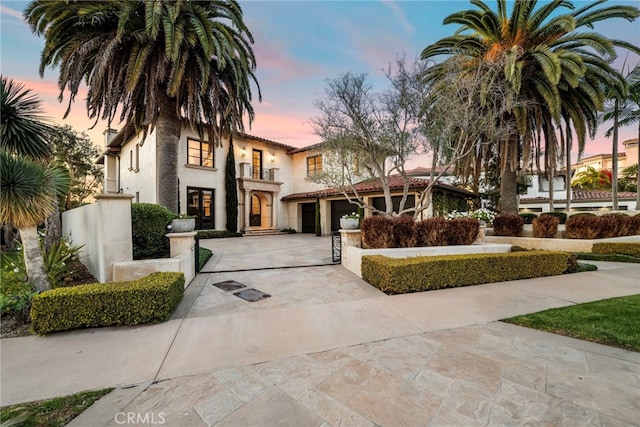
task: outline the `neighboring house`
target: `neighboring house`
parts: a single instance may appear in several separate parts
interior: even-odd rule
[[[545,212],[549,210],[549,180],[544,174],[531,175],[531,185],[521,197],[519,203],[521,212]],[[595,190],[572,189],[571,210],[572,211],[612,210],[612,198],[611,191]],[[598,170],[612,170],[612,154],[600,154],[581,159],[572,166],[572,177],[590,167]],[[624,140],[625,152],[619,154],[618,161],[619,177],[624,168],[637,163],[638,147],[638,139]],[[553,197],[555,210],[562,211],[566,209],[566,171],[560,171],[555,178]],[[618,204],[620,210],[634,210],[637,194],[633,192],[618,192]]]
[[[340,216],[357,210],[340,192],[309,180],[323,171],[321,144],[298,148],[247,134],[233,134],[239,207],[238,230],[248,234],[290,228],[303,232],[315,232],[315,198],[320,199],[321,228],[324,235],[338,228]],[[226,224],[225,195],[225,168],[229,138],[224,138],[220,146],[211,147],[208,142],[199,138],[197,132],[183,126],[179,144],[180,148],[177,167],[179,183],[179,211],[196,217],[196,229],[224,229]],[[135,133],[130,125],[119,132],[112,130],[105,131],[105,151],[97,162],[104,165],[104,191],[108,193],[121,193],[134,195],[134,202],[158,203],[157,138],[154,130],[144,138],[142,133]],[[358,184],[369,202],[382,209],[384,197],[380,185],[371,179]],[[437,184],[434,191],[461,198],[472,198],[473,194],[445,184]],[[409,206],[412,206],[420,192],[428,186],[428,180],[411,178]],[[391,180],[395,203],[398,203],[403,188],[398,175]]]

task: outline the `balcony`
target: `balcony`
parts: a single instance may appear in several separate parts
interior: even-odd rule
[[[275,181],[275,169],[267,169],[263,168],[249,167],[249,175],[252,179],[261,180],[271,181]]]
[[[238,180],[242,189],[265,191],[279,191],[282,182],[277,182],[277,174],[278,168],[272,168],[270,169],[254,167],[249,163],[240,163],[239,177]]]

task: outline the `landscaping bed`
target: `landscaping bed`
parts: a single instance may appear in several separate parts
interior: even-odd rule
[[[477,254],[400,258],[391,258],[378,255],[362,257],[362,278],[374,286],[387,294],[398,294],[498,282],[564,274],[570,267],[571,254],[563,252],[537,251],[524,251],[501,254]]]

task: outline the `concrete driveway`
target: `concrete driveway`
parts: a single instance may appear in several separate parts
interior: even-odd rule
[[[186,291],[185,298],[171,320],[163,324],[124,328],[105,328],[2,340],[2,404],[22,402],[108,386],[121,386],[73,421],[72,426],[119,425],[117,414],[134,413],[147,420],[162,418],[165,425],[308,426],[349,425],[361,426],[540,425],[637,425],[640,411],[640,354],[496,322],[502,318],[592,300],[640,293],[640,265],[604,263],[594,272],[387,297],[338,265],[286,268],[319,263],[330,256],[329,239],[302,235],[210,240],[206,242],[219,257],[209,267],[218,273],[199,274]],[[258,302],[247,302],[213,285],[230,280],[272,295]],[[266,258],[283,269],[249,270],[245,266],[272,266]],[[237,265],[242,271],[228,271]]]

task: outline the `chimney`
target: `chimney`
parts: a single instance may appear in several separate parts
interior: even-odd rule
[[[118,132],[118,130],[116,129],[111,128],[107,128],[103,131],[103,135],[105,135],[104,142],[104,148],[106,149],[111,141],[114,139]]]

